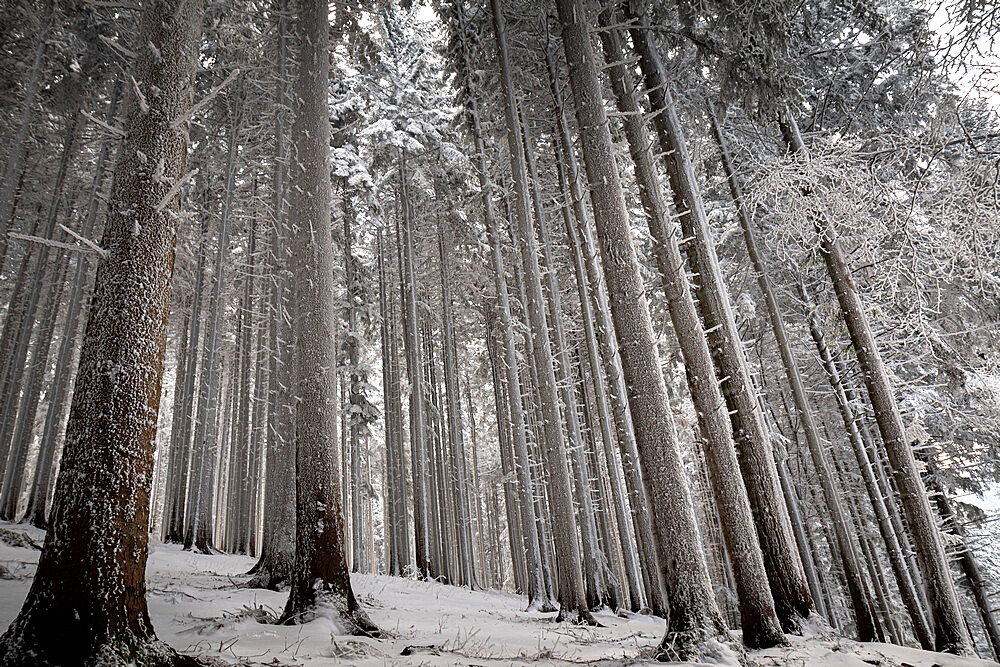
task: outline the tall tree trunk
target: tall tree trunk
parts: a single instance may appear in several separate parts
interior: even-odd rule
[[[21,164],[28,144],[27,140],[30,129],[35,100],[41,86],[45,54],[48,46],[50,30],[52,26],[57,3],[53,0],[47,0],[35,44],[31,67],[18,115],[17,129],[9,144],[10,148],[7,157],[0,186],[0,270],[5,261],[8,248],[8,229],[14,209],[17,187],[21,171]]]
[[[650,512],[639,468],[639,458],[621,365],[621,361],[609,310],[608,301],[586,205],[581,176],[569,131],[560,87],[552,55],[547,51],[550,91],[552,95],[562,159],[570,189],[572,206],[578,229],[578,238],[587,273],[601,359],[609,389],[608,393],[622,457],[621,461],[631,509],[638,552],[638,562],[648,603],[654,613],[666,617],[668,613],[658,579],[655,546]]]
[[[289,189],[289,217],[294,230],[292,256],[295,307],[294,336],[294,384],[298,398],[295,419],[296,483],[296,546],[289,598],[280,621],[286,623],[306,622],[318,614],[331,613],[347,624],[350,632],[378,636],[378,630],[360,607],[353,593],[347,564],[339,477],[334,452],[337,436],[336,312],[334,302],[334,264],[330,220],[331,206],[330,161],[328,7],[324,0],[299,0],[297,22],[299,45],[298,77],[295,86],[295,112],[290,138],[289,181],[298,186]]]
[[[813,222],[819,237],[820,248],[857,356],[864,381],[900,495],[908,529],[912,537],[929,603],[936,650],[961,655],[972,654],[971,643],[960,607],[940,534],[931,510],[926,490],[917,468],[913,452],[906,439],[902,420],[887,372],[849,266],[832,221],[821,212],[816,212]],[[790,110],[783,118],[782,131],[789,149],[807,160],[808,154]]]
[[[270,347],[272,351],[269,369],[267,447],[264,495],[264,520],[260,558],[251,571],[253,575],[246,586],[275,589],[290,578],[295,555],[295,456],[294,433],[295,411],[293,396],[294,313],[296,305],[291,297],[292,285],[288,270],[291,254],[290,231],[286,221],[284,201],[287,190],[284,160],[286,153],[284,106],[286,100],[287,24],[287,0],[277,0],[278,74],[276,84],[275,145],[275,164],[272,174],[271,212],[272,220],[269,266],[272,288],[270,296],[271,320],[269,331]]]
[[[491,0],[490,4],[503,92],[507,139],[515,194],[514,213],[517,229],[516,235],[522,261],[527,298],[526,307],[538,379],[539,403],[543,418],[544,446],[550,490],[558,583],[559,619],[567,619],[572,615],[589,624],[596,623],[588,610],[582,573],[566,448],[562,430],[553,359],[548,337],[548,325],[539,267],[538,248],[530,208],[525,158],[518,115],[516,97],[511,77],[504,16],[498,0]]]
[[[674,432],[674,426],[633,241],[608,124],[586,12],[580,0],[556,0],[588,180],[617,338],[646,489],[651,505],[657,508],[653,523],[661,576],[670,613],[660,649],[663,658],[685,660],[697,658],[711,637],[730,639],[714,600],[704,556],[700,548],[690,496]]]
[[[884,500],[879,490],[868,454],[858,429],[857,419],[847,398],[838,368],[826,345],[824,335],[814,308],[809,304],[809,328],[819,356],[833,390],[836,401],[865,485],[896,581],[902,599],[910,618],[914,633],[925,650],[933,650],[933,639],[924,617],[916,590],[903,556],[896,534],[892,527]]]
[[[687,378],[704,444],[706,465],[737,590],[744,644],[755,649],[785,643],[775,609],[775,597],[781,598],[782,623],[791,629],[797,628],[796,615],[806,615],[811,607],[807,584],[793,579],[801,572],[776,474],[771,449],[761,429],[755,430],[756,439],[739,438],[743,475],[734,448],[728,410],[750,410],[751,415],[740,416],[740,427],[757,416],[756,396],[749,391],[749,376],[738,339],[732,314],[728,307],[728,291],[712,262],[699,262],[695,270],[700,272],[699,301],[712,340],[719,376],[729,378],[721,391],[713,367],[713,359],[686,276],[675,229],[671,225],[650,148],[652,144],[643,124],[643,115],[631,91],[635,87],[623,64],[613,64],[608,71],[623,121],[660,272],[671,322],[688,371]],[[690,218],[703,213],[692,180],[679,181],[673,169],[668,169],[675,194],[687,207],[676,206]],[[601,32],[606,62],[623,63],[623,55],[616,29]],[[712,260],[711,247],[699,249],[698,257]],[[774,597],[768,587],[768,572],[777,582]],[[753,515],[747,494],[751,488],[757,511]],[[761,546],[770,556],[766,568]],[[613,23],[610,13],[605,14],[604,24]],[[706,275],[714,267],[714,281]],[[687,186],[682,196],[678,196],[681,185]],[[725,328],[730,336],[717,335]],[[758,418],[753,424],[763,427]]]
[[[107,251],[99,266],[66,435],[65,451],[57,484],[52,522],[30,591],[20,613],[0,640],[0,660],[6,665],[75,664],[98,661],[110,665],[169,665],[194,664],[155,639],[145,601],[149,500],[176,229],[177,192],[184,176],[187,130],[183,120],[189,108],[203,6],[199,0],[159,0],[144,6],[136,42],[139,46],[132,73],[138,92],[132,96],[116,167],[101,246]]]
[[[485,147],[478,109],[478,95],[472,77],[463,19],[463,0],[456,0],[455,7],[459,17],[459,29],[467,85],[470,90],[467,120],[472,129],[476,155],[476,168],[480,185],[484,220],[490,245],[494,277],[496,285],[503,350],[503,359],[513,444],[514,466],[520,489],[521,530],[526,562],[528,609],[551,611],[546,594],[542,568],[541,544],[535,528],[536,517],[533,505],[536,491],[532,478],[528,450],[525,417],[522,404],[521,379],[518,365],[512,313],[497,219],[493,203],[493,188],[486,162]]]
[[[603,605],[606,586],[603,575],[604,557],[599,546],[595,511],[586,464],[584,444],[579,422],[579,408],[573,383],[568,347],[564,330],[561,289],[556,279],[556,271],[547,216],[543,210],[534,154],[526,128],[522,123],[522,142],[524,149],[526,172],[529,179],[532,203],[540,245],[540,267],[548,294],[547,307],[551,344],[554,348],[555,378],[565,408],[564,412],[568,439],[567,450],[571,458],[574,488],[579,518],[587,605],[591,610]]]

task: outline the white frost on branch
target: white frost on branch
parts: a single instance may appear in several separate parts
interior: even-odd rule
[[[158,213],[162,211],[169,203],[172,198],[178,193],[185,183],[195,176],[200,171],[196,168],[183,176],[172,186],[155,207],[155,211]]]
[[[218,86],[210,91],[206,97],[194,104],[188,112],[173,120],[170,125],[172,129],[178,129],[186,122],[192,118],[199,112],[239,75],[240,71],[239,68],[235,68],[223,82]]]

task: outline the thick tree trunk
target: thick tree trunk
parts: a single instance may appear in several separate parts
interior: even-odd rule
[[[800,587],[791,585],[796,572],[801,573],[771,453],[758,413],[756,395],[750,392],[749,376],[736,333],[732,312],[728,308],[728,291],[714,263],[711,246],[701,248],[697,256],[703,260],[695,269],[700,272],[699,303],[716,352],[715,361],[720,377],[728,377],[721,392],[709,347],[686,276],[674,226],[670,222],[650,148],[652,144],[643,124],[643,115],[632,93],[634,85],[623,64],[613,64],[608,71],[623,121],[661,277],[671,321],[688,371],[687,378],[704,444],[706,465],[737,590],[744,644],[754,649],[785,643],[775,608],[775,600],[767,585],[769,572],[779,585],[774,586],[782,601],[782,622],[786,627],[797,628],[796,615],[806,615],[811,607],[807,586],[802,575]],[[674,169],[668,169],[680,211],[688,210],[688,219],[704,214],[692,179],[677,178],[676,170],[686,155],[681,151]],[[733,415],[742,425],[752,420],[759,427],[751,444],[749,436],[740,438],[743,476],[736,456],[728,410],[750,410],[750,415]],[[616,29],[601,31],[606,62],[623,63],[623,55]],[[757,512],[752,515],[747,490],[752,489]],[[761,545],[770,556],[766,570]],[[611,13],[605,13],[605,25],[612,23]],[[711,239],[696,236],[703,244]],[[804,595],[800,605],[792,604]]]
[[[931,510],[926,490],[917,468],[913,452],[906,440],[902,420],[887,372],[849,266],[832,221],[824,217],[822,212],[816,212],[813,223],[819,236],[820,248],[857,356],[864,381],[900,495],[907,526],[912,537],[928,599],[936,650],[961,655],[972,654],[971,643],[961,610],[939,532]],[[788,111],[783,120],[783,133],[790,150],[806,159],[808,155],[793,115]]]
[[[378,630],[359,606],[352,589],[347,564],[339,478],[334,450],[337,439],[336,315],[334,301],[333,249],[330,222],[331,203],[330,164],[328,9],[325,0],[299,0],[298,8],[299,66],[295,90],[295,116],[291,131],[289,181],[298,187],[289,188],[289,217],[294,230],[292,265],[295,304],[294,339],[294,374],[297,402],[295,420],[296,482],[296,547],[289,599],[280,621],[286,623],[304,623],[319,614],[334,614],[349,632],[377,636]]]
[[[659,647],[664,658],[685,660],[697,658],[711,637],[730,639],[714,600],[704,556],[700,548],[690,496],[674,432],[674,426],[634,246],[604,105],[587,15],[580,0],[557,0],[558,11],[591,196],[619,348],[645,484],[651,504],[658,509],[653,521],[660,567],[670,613],[666,633]]]
[[[52,522],[30,591],[20,613],[0,640],[0,661],[5,665],[59,665],[98,662],[109,665],[149,664],[192,664],[155,639],[144,599],[150,489],[176,228],[177,187],[184,177],[187,132],[183,120],[189,108],[203,5],[199,0],[159,0],[145,6],[140,23],[132,75],[139,91],[132,96],[114,177],[102,245],[108,252],[99,265],[67,432],[65,450],[57,485]]]

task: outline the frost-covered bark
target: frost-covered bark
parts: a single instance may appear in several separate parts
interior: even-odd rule
[[[270,204],[272,219],[269,260],[271,321],[268,333],[271,356],[269,371],[266,467],[264,478],[264,516],[260,558],[251,571],[253,575],[246,586],[274,589],[287,582],[291,575],[295,551],[295,458],[293,434],[294,425],[293,382],[293,333],[294,305],[290,296],[291,282],[289,278],[290,236],[285,211],[286,178],[285,157],[287,153],[285,134],[285,119],[283,106],[286,102],[287,22],[287,0],[278,0],[277,27],[278,75],[276,79],[275,148],[275,164],[272,174],[272,196]]]
[[[588,609],[582,573],[566,448],[562,429],[552,353],[548,337],[548,325],[539,267],[539,253],[530,208],[525,158],[515,93],[511,76],[503,13],[498,0],[491,0],[490,5],[503,93],[506,133],[515,195],[513,205],[517,241],[522,261],[526,296],[525,308],[530,331],[537,379],[538,400],[542,421],[544,452],[546,457],[558,580],[558,601],[560,605],[560,619],[574,613],[583,621],[594,622]]]
[[[602,95],[596,60],[591,44],[586,13],[580,0],[557,0],[557,5],[582,147],[614,322],[646,488],[652,506],[656,508],[653,520],[660,569],[670,614],[661,649],[663,657],[685,660],[697,657],[710,637],[729,638],[716,605],[698,535],[685,475],[681,462],[643,284],[636,257]]]
[[[500,318],[503,370],[507,394],[510,419],[513,462],[520,492],[520,536],[523,542],[528,602],[528,609],[548,609],[542,566],[541,545],[535,527],[536,518],[534,508],[535,488],[530,470],[525,419],[521,397],[522,383],[519,370],[512,315],[503,254],[501,249],[497,218],[493,202],[493,186],[486,163],[485,146],[479,113],[478,96],[472,77],[463,19],[463,0],[456,0],[455,7],[458,18],[458,29],[467,88],[470,90],[467,115],[476,151],[476,166],[497,294],[497,310]],[[498,423],[502,423],[501,396],[496,392],[500,387],[499,378],[495,377],[495,390],[498,407]],[[518,546],[512,534],[511,551]],[[508,512],[512,506],[508,495]]]
[[[98,269],[56,491],[52,521],[33,583],[20,613],[0,640],[0,665],[135,664],[192,664],[155,639],[145,603],[145,575],[149,498],[176,229],[177,192],[171,189],[183,178],[187,139],[184,117],[191,104],[192,84],[203,6],[200,0],[158,0],[145,5],[136,42],[138,46],[132,74],[138,90],[131,95],[101,244],[108,252]]]
[[[583,437],[579,421],[579,406],[573,384],[569,353],[563,324],[562,297],[556,275],[551,238],[547,215],[543,209],[533,149],[525,126],[522,137],[527,174],[530,179],[531,200],[538,229],[540,266],[548,295],[546,300],[550,338],[554,353],[556,382],[563,403],[567,435],[567,451],[570,456],[576,504],[579,508],[578,516],[580,528],[587,603],[589,608],[596,609],[605,603],[606,584],[604,580],[604,564],[606,560],[600,548],[594,505],[584,452]]]
[[[606,290],[595,244],[574,146],[569,133],[561,89],[551,54],[547,53],[550,91],[553,98],[554,112],[561,151],[561,163],[565,170],[570,189],[572,207],[578,230],[578,239],[589,285],[595,332],[608,389],[607,393],[618,439],[625,482],[632,514],[638,554],[638,564],[649,607],[657,614],[665,616],[666,612],[656,574],[656,558],[650,512],[640,473],[636,440],[628,406],[619,352],[609,311]]]
[[[762,648],[784,643],[768,581],[761,545],[765,538],[759,540],[736,455],[726,402],[715,375],[712,356],[686,276],[674,226],[670,221],[651,151],[652,142],[644,126],[642,112],[632,93],[634,84],[624,65],[618,30],[607,29],[600,33],[606,61],[612,64],[608,72],[622,117],[639,187],[640,198],[646,214],[669,313],[687,370],[687,379],[702,436],[708,473],[737,592],[744,643],[751,648]],[[725,285],[708,281],[704,273],[711,267],[699,266],[702,272],[699,300],[704,312],[709,310],[708,302],[728,304]],[[792,547],[790,527],[772,507],[765,513],[767,530],[785,529],[780,555],[797,555]],[[703,214],[697,194],[690,191],[693,181],[684,180],[688,190],[684,192],[689,217]],[[795,614],[809,612],[799,612],[785,604],[783,610],[787,625],[795,627]],[[779,565],[801,571],[797,560],[785,558]],[[773,464],[765,458],[762,463],[770,466],[770,476],[774,478],[774,492],[778,486]],[[784,512],[781,495],[777,493],[777,509]],[[730,310],[728,321],[735,334],[735,324]],[[611,24],[611,14],[605,13],[603,23]],[[760,444],[770,454],[770,446],[765,442]],[[675,195],[679,184],[672,179]],[[748,474],[758,474],[759,470],[751,469]],[[755,477],[752,482],[759,485],[761,480]],[[739,369],[721,368],[720,372]]]
[[[941,537],[931,509],[926,489],[918,471],[913,451],[906,439],[902,420],[887,372],[851,271],[832,221],[817,212],[813,221],[819,236],[820,249],[846,324],[900,496],[906,524],[913,541],[927,596],[936,650],[963,655],[971,654],[971,643],[958,600]],[[789,112],[783,116],[782,130],[789,150],[807,159],[808,153],[799,133],[794,116]]]
[[[857,426],[857,418],[847,398],[838,368],[825,342],[825,337],[815,310],[810,307],[809,320],[810,332],[829,380],[863,480],[887,554],[902,599],[910,618],[914,632],[924,650],[933,650],[933,639],[922,610],[912,578],[905,562],[897,536],[891,524],[887,507],[879,489],[868,453]]]
[[[330,223],[331,199],[329,151],[330,137],[328,92],[330,83],[329,70],[327,2],[321,0],[301,0],[295,4],[298,15],[299,59],[288,169],[289,182],[297,185],[288,189],[289,219],[293,227],[292,271],[295,303],[294,338],[294,383],[297,401],[295,420],[296,484],[296,547],[290,594],[281,622],[302,623],[320,614],[345,624],[347,632],[373,635],[379,632],[360,607],[353,594],[347,564],[339,477],[334,450],[337,440],[336,312],[335,308],[333,248]]]

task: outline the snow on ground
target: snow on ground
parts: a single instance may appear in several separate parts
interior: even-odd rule
[[[353,575],[355,594],[387,636],[381,640],[346,636],[330,621],[322,618],[300,626],[273,626],[258,620],[282,611],[286,593],[239,588],[254,560],[248,557],[225,555],[206,556],[182,551],[178,545],[152,544],[147,575],[149,611],[159,637],[181,651],[227,664],[320,667],[331,665],[503,665],[532,663],[553,664],[642,664],[663,633],[663,621],[649,616],[619,617],[610,613],[596,614],[603,627],[593,628],[553,623],[554,614],[525,613],[523,597],[503,592],[474,592],[441,584],[372,575]],[[984,667],[993,663],[880,644],[863,644],[817,634],[808,639],[792,638],[792,647],[751,653],[753,665],[817,665],[823,667],[903,666]],[[5,628],[16,615],[27,593],[39,552],[28,547],[15,547],[0,541],[0,562],[15,578],[0,580],[0,628]],[[0,523],[0,528],[27,534],[40,544],[42,532],[26,527]],[[412,655],[400,655],[411,646]]]

